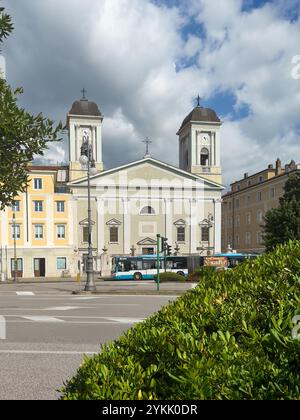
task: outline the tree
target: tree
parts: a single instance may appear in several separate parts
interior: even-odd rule
[[[264,241],[266,246],[266,250],[269,251],[273,250],[278,244],[283,244],[291,240],[300,240],[300,173],[297,173],[290,177],[287,181],[284,188],[284,194],[282,198],[280,198],[278,207],[270,210],[266,213],[264,231]]]
[[[33,159],[35,155],[43,155],[48,143],[52,141],[58,141],[59,134],[62,128],[61,122],[58,126],[54,127],[54,122],[49,119],[44,117],[41,113],[35,116],[29,113],[24,109],[17,106],[17,97],[23,92],[22,88],[12,89],[4,79],[0,78],[0,209],[10,205],[19,192],[25,191],[28,181],[28,165]],[[6,13],[4,8],[0,6],[0,45],[9,35],[13,29],[13,25],[10,16]]]

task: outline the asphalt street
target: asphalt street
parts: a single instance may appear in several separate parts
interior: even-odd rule
[[[66,283],[20,284],[0,284],[0,399],[55,399],[59,397],[58,389],[62,387],[64,381],[74,375],[83,358],[83,354],[91,355],[99,351],[101,344],[112,341],[137,322],[141,322],[191,286],[178,284],[162,286],[165,295],[144,295],[145,291],[157,290],[155,283],[111,283],[98,284],[101,294],[93,295],[71,294],[72,290],[82,290],[82,285]]]

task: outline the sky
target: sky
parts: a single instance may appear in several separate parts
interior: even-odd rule
[[[196,105],[197,94],[202,98],[201,105],[215,110],[223,122],[221,133],[221,155],[225,186],[241,178],[246,171],[250,174],[263,169],[280,157],[284,164],[294,160],[300,164],[300,0],[84,0],[0,0],[14,21],[15,30],[1,48],[6,62],[6,78],[13,87],[22,86],[25,92],[19,99],[19,104],[32,113],[42,113],[57,122],[65,120],[73,102],[80,99],[83,86],[87,91],[87,98],[97,103],[104,116],[103,127],[103,152],[105,169],[143,158],[146,146],[141,142],[147,137],[151,138],[150,152],[153,157],[178,167],[178,139],[176,133],[183,119]],[[68,161],[67,140],[52,146],[46,154],[49,163]]]

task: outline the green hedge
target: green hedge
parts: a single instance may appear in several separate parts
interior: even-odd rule
[[[198,268],[195,271],[189,275],[189,280],[193,282],[197,282],[200,281],[206,277],[208,277],[215,273],[217,271],[216,268],[212,267],[209,267],[203,266]]]
[[[76,375],[66,383],[61,395],[63,399],[283,399],[300,399],[300,340],[292,338],[293,318],[300,310],[300,242],[290,243],[278,248],[271,254],[266,254],[253,261],[248,261],[234,269],[212,274],[204,278],[198,285],[145,321],[136,325],[111,344],[103,346],[100,354],[84,360]]]
[[[173,272],[161,272],[159,276],[159,279],[161,283],[166,282],[184,282],[187,280],[186,277]],[[155,275],[154,278],[155,281],[157,281],[157,275]]]

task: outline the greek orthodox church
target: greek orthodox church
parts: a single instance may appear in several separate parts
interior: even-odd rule
[[[110,255],[151,254],[156,253],[156,234],[166,237],[175,254],[207,254],[221,251],[221,210],[222,176],[220,158],[220,131],[221,121],[213,110],[201,107],[199,103],[184,119],[177,133],[178,137],[179,162],[177,167],[152,157],[147,148],[146,153],[142,159],[108,170],[103,170],[102,151],[102,127],[104,119],[97,104],[84,98],[74,102],[67,116],[67,124],[69,135],[70,159],[69,185],[75,209],[74,220],[75,243],[80,253],[85,253],[87,236],[87,172],[81,171],[80,156],[84,135],[88,136],[97,173],[90,177],[90,183],[92,202],[92,217],[93,229],[92,240],[95,250],[99,255],[104,251]]]

